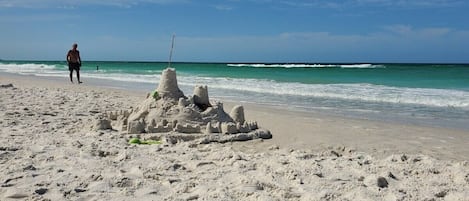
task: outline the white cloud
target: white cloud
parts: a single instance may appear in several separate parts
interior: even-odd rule
[[[450,6],[454,6],[463,4],[466,2],[459,0],[354,0],[350,2],[353,2],[359,4],[366,5],[375,4],[373,5],[394,6],[425,6],[429,7]]]
[[[229,10],[233,9],[233,6],[227,6],[223,3],[227,3],[230,5],[240,4],[244,2],[249,2],[259,4],[272,4],[282,6],[298,7],[303,8],[314,8],[312,7],[325,8],[340,9],[367,6],[400,7],[398,8],[421,7],[449,7],[453,6],[469,5],[469,1],[459,0],[283,0],[279,1],[269,0],[222,0],[216,8],[222,10]],[[202,3],[192,0],[0,0],[0,8],[11,8],[15,7],[28,8],[73,7],[83,5],[90,5],[111,6],[127,8],[143,4],[176,4],[193,2],[194,3]]]
[[[96,5],[105,6],[126,7],[130,7],[141,4],[169,4],[186,3],[190,0],[0,0],[0,8],[11,8],[15,7],[26,8],[52,8],[73,7],[83,5]]]
[[[225,11],[229,11],[234,9],[234,7],[227,5],[217,5],[213,6],[215,9]]]
[[[451,30],[450,28],[442,27],[431,27],[419,29],[416,29],[409,25],[401,25],[400,24],[396,25],[384,26],[384,29],[396,34],[403,36],[409,37],[426,38],[431,38],[443,36],[448,34],[452,31]]]
[[[291,1],[281,1],[279,2],[285,5],[297,7],[312,7],[316,4],[313,3],[313,1],[295,1],[289,0]]]
[[[313,7],[326,8],[340,9],[367,6],[392,7],[404,8],[417,7],[451,7],[464,5],[468,5],[468,1],[458,0],[311,0],[307,1],[297,0],[285,0],[283,1],[279,1],[283,4],[293,6]]]
[[[438,37],[446,35],[451,32],[451,29],[449,28],[426,28],[419,31],[419,34],[426,37]]]
[[[7,15],[1,16],[0,21],[2,23],[10,23],[8,24],[15,23],[22,23],[29,22],[27,23],[34,22],[44,22],[49,21],[49,22],[53,21],[57,22],[58,21],[71,21],[76,20],[82,18],[82,16],[74,14],[49,13],[45,13],[47,14],[37,14],[17,15]]]
[[[179,37],[177,50],[179,57],[189,60],[201,60],[210,61],[213,57],[220,61],[259,61],[266,60],[283,62],[288,61],[332,61],[339,62],[364,61],[387,62],[405,62],[414,61],[439,62],[462,61],[462,57],[457,56],[469,41],[469,31],[455,31],[448,28],[415,28],[408,26],[392,26],[398,33],[388,29],[386,31],[366,34],[336,34],[328,32],[287,32],[275,35],[265,36],[243,36],[221,37]]]
[[[443,27],[414,27],[407,25],[393,25],[384,27],[381,31],[365,34],[339,34],[328,32],[287,32],[269,35],[257,35],[205,37],[185,36],[183,34],[176,36],[175,61],[204,61],[273,62],[360,62],[364,61],[377,62],[469,62],[467,57],[469,53],[466,46],[469,42],[469,30],[456,30]],[[77,40],[88,60],[166,60],[170,43],[170,36],[143,35],[138,38],[127,38],[129,37],[109,34],[85,39],[78,36]],[[15,40],[10,39],[19,34],[13,31],[8,32],[2,31],[0,35],[0,55],[6,59],[61,59],[63,51],[67,50],[72,42],[65,39],[50,40],[50,36],[37,35],[34,39],[25,33]],[[43,47],[40,52],[30,47]],[[59,38],[62,36],[51,36]]]
[[[384,26],[384,29],[391,31],[391,32],[403,35],[407,35],[408,34],[413,33],[413,30],[412,26],[408,25],[404,25],[398,24],[399,25],[394,25]]]

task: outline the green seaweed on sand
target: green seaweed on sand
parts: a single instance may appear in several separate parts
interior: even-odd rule
[[[159,98],[159,95],[157,91],[155,90],[150,93],[151,97],[152,97],[156,100],[160,99]]]
[[[129,140],[129,144],[145,144],[149,145],[154,144],[161,144],[162,142],[158,140],[141,140],[138,138],[132,138]]]
[[[161,144],[162,142],[158,140],[144,140],[143,142],[142,140],[140,144],[149,144],[147,145],[156,144]]]
[[[141,142],[139,138],[132,138],[129,140],[129,144],[140,144]]]

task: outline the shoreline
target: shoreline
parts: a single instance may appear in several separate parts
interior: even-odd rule
[[[175,144],[165,142],[153,145],[137,145],[128,143],[131,136],[114,129],[99,130],[93,129],[93,125],[103,112],[132,108],[146,98],[146,93],[135,91],[88,85],[96,82],[84,79],[84,85],[72,84],[66,79],[54,79],[0,74],[0,94],[0,177],[5,179],[0,187],[0,200],[196,200],[435,200],[465,200],[469,195],[469,135],[463,131],[324,116],[319,114],[301,113],[252,104],[243,104],[247,121],[256,120],[261,128],[270,129],[273,139],[236,142],[202,144],[192,141],[180,141]],[[225,112],[240,102],[224,102]]]
[[[396,67],[390,66],[386,68],[326,70],[311,69],[305,70],[308,74],[298,74],[303,71],[299,68],[288,69],[284,68],[257,68],[251,67],[244,69],[210,64],[195,66],[181,64],[178,68],[178,73],[181,78],[180,86],[181,90],[188,94],[192,93],[194,85],[208,85],[211,96],[223,100],[251,103],[301,112],[308,111],[316,114],[338,116],[338,117],[406,124],[454,129],[462,129],[469,132],[468,119],[468,110],[467,99],[469,95],[465,79],[451,80],[453,70],[438,67],[436,74],[443,73],[438,85],[428,85],[429,76],[417,76],[414,80],[408,77],[400,81],[396,78],[407,69],[413,72],[418,72],[417,67],[413,66]],[[97,72],[93,66],[98,65],[91,62],[82,72],[82,76],[92,82],[96,80],[99,84],[135,91],[152,91],[159,78],[158,73],[165,68],[166,64],[138,65],[132,65],[125,63],[116,64],[104,63]],[[68,73],[62,63],[42,63],[31,63],[10,65],[4,66],[5,72],[25,72],[38,76],[59,76],[66,79]],[[382,70],[391,74],[379,79]],[[455,67],[463,74],[467,70],[459,66]],[[444,79],[448,79],[452,85],[442,84]],[[425,71],[433,69],[433,66],[424,66]],[[348,78],[342,80],[341,75]],[[421,75],[419,72],[413,75]]]
[[[381,117],[379,118],[375,115],[363,115],[347,112],[332,112],[328,113],[327,110],[322,110],[292,106],[292,107],[282,104],[278,105],[271,103],[260,103],[242,100],[231,100],[225,97],[218,97],[214,96],[213,100],[236,104],[234,103],[252,105],[256,107],[268,108],[274,110],[279,110],[285,112],[290,112],[300,114],[307,116],[320,116],[341,119],[347,119],[369,121],[373,122],[394,124],[401,125],[421,127],[428,127],[438,129],[444,129],[469,132],[469,126],[462,126],[457,123],[455,125],[447,124],[450,122],[437,122],[430,120],[428,122],[423,119],[413,119],[405,116],[400,119],[398,117],[386,118]],[[126,81],[119,81],[111,79],[99,78],[93,78],[85,77],[86,81],[85,86],[114,89],[128,92],[132,92],[137,96],[148,93],[156,88],[158,83],[142,83]],[[58,83],[71,84],[68,80],[67,73],[62,76],[47,76],[27,75],[5,72],[0,72],[0,76],[7,77],[17,77],[20,79],[36,79],[44,81],[53,81]],[[74,73],[75,83],[73,84],[77,84],[75,75]],[[191,90],[185,92],[193,93]]]

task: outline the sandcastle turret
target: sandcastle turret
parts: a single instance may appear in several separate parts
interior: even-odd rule
[[[244,111],[244,110],[243,106],[238,105],[234,107],[233,108],[230,113],[229,116],[236,122],[238,122],[242,124],[245,122]]]
[[[197,105],[200,109],[204,110],[211,106],[210,101],[209,103],[208,91],[207,86],[196,86],[194,89],[193,101],[195,105]]]
[[[159,84],[157,90],[159,97],[164,98],[169,98],[174,99],[178,102],[179,98],[184,97],[184,96],[183,92],[179,89],[177,82],[176,73],[175,69],[171,68],[166,68],[168,69],[163,70]]]

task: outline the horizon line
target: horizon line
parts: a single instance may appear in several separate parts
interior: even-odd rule
[[[334,61],[328,62],[324,61],[314,62],[260,62],[262,61],[257,62],[253,61],[245,62],[241,62],[235,61],[237,62],[213,61],[173,61],[170,63],[200,63],[223,64],[450,64],[469,65],[469,62],[465,63],[461,62],[332,62]],[[133,63],[168,63],[168,61],[164,61],[136,60],[87,60],[83,63],[90,62],[112,62]],[[29,61],[34,62],[39,62],[43,61],[46,62],[67,62],[64,60],[34,60],[26,59],[12,60],[8,60],[0,59],[0,62],[6,61],[7,62],[16,62],[14,61],[27,62]]]

